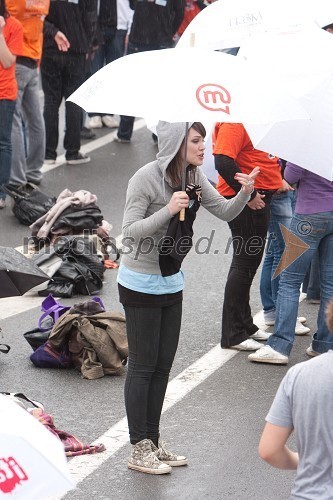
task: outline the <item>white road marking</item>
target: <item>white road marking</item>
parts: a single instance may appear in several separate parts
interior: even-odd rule
[[[85,154],[87,154],[95,150],[104,146],[113,140],[117,133],[117,129],[114,129],[113,131],[101,137],[91,141],[80,148],[80,151]],[[48,172],[66,163],[65,155],[63,154],[58,156],[55,164],[51,165],[44,164],[41,170],[44,173]],[[138,130],[146,126],[146,123],[144,119],[137,119],[134,124],[134,131]]]

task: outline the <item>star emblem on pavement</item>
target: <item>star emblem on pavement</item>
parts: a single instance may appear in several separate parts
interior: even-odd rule
[[[283,224],[279,223],[280,229],[282,233],[285,244],[285,248],[278,265],[273,275],[272,279],[274,279],[278,276],[304,253],[310,248],[310,246],[284,226]]]

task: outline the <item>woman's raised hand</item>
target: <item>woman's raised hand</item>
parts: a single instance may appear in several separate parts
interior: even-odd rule
[[[185,191],[177,191],[175,192],[174,192],[171,198],[169,203],[167,205],[169,211],[172,216],[180,212],[180,210],[188,207],[189,203],[189,198]]]
[[[259,167],[255,167],[250,174],[244,174],[240,172],[237,172],[234,177],[241,185],[242,183],[242,191],[247,194],[251,194],[253,192],[253,188],[255,179],[260,172],[260,171]]]

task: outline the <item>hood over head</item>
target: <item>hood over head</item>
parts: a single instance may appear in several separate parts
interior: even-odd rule
[[[166,176],[166,170],[171,161],[176,155],[185,137],[186,126],[186,122],[168,123],[170,122],[159,121],[157,125],[156,130],[158,138],[158,145],[159,151],[156,156],[158,162],[159,168],[161,169],[164,179]],[[193,121],[188,124],[188,129],[193,125]]]

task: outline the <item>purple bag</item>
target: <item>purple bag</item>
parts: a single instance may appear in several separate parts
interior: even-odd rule
[[[47,340],[44,344],[39,347],[30,355],[30,359],[35,366],[42,368],[69,368],[72,366],[71,355],[66,344],[61,350],[55,350]]]
[[[44,311],[39,319],[38,326],[41,332],[49,330],[49,325],[45,328],[43,326],[43,322],[47,316],[51,316],[54,324],[61,315],[71,308],[68,306],[64,306],[53,297],[50,293],[43,301],[41,305],[41,310]]]

